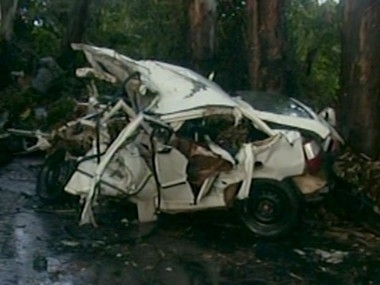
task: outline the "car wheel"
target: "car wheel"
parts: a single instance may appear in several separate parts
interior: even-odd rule
[[[281,182],[273,180],[260,179],[252,181],[249,198],[242,200],[238,207],[240,216],[243,222],[250,231],[262,238],[278,238],[287,235],[298,223],[300,217],[301,201],[299,194],[296,189],[286,182]]]
[[[45,203],[51,204],[55,204],[64,201],[66,195],[64,191],[64,187],[70,178],[75,169],[75,161],[65,161],[65,152],[62,150],[58,150],[47,157],[38,176],[36,187],[36,192],[39,198]]]

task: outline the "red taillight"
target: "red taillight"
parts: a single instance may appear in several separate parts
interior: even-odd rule
[[[303,144],[306,161],[306,164],[308,172],[313,173],[319,172],[322,169],[323,165],[323,151],[319,144],[316,141],[312,140],[304,140],[304,144]]]

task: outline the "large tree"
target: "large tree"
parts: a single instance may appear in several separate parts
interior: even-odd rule
[[[248,30],[247,32],[249,56],[249,67],[251,87],[255,89],[278,91],[283,91],[285,87],[284,46],[283,29],[283,22],[285,1],[281,0],[246,0]]]
[[[216,12],[217,5],[216,0],[190,0],[188,11],[189,21],[189,42],[191,50],[191,57],[193,62],[194,68],[200,71],[206,71],[212,64],[215,54],[215,27],[217,15],[217,10]]]
[[[380,158],[380,82],[379,78],[380,74],[380,0],[343,0],[343,33],[342,90],[340,116],[343,134],[351,145],[358,151],[364,153],[373,158]]]
[[[11,66],[10,59],[11,41],[13,33],[13,26],[18,4],[18,0],[1,0],[0,3],[0,90],[7,86],[11,80],[10,76]]]
[[[18,0],[4,0],[0,1],[0,28],[1,38],[10,41],[13,33],[13,24],[17,9],[18,4]]]
[[[59,63],[63,66],[69,66],[72,61],[71,58],[74,53],[71,49],[71,43],[77,43],[81,42],[84,34],[91,0],[75,0],[72,7],[71,11],[69,15],[68,24],[65,35],[63,37],[61,54],[59,58]]]

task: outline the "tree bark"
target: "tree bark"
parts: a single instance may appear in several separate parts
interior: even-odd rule
[[[285,73],[284,50],[284,36],[283,21],[285,0],[247,0],[246,3],[248,25],[247,30],[248,45],[249,59],[250,57],[249,67],[251,87],[254,89],[267,90],[281,92],[285,91]]]
[[[11,83],[11,58],[10,54],[11,48],[11,41],[13,34],[13,25],[18,5],[18,0],[8,0],[0,2],[0,91]]]
[[[10,41],[13,33],[13,25],[18,5],[18,0],[8,0],[6,1],[2,1],[0,4],[0,25],[1,37],[7,41]]]
[[[61,53],[60,57],[59,57],[58,61],[61,66],[68,66],[73,61],[69,59],[75,54],[72,50],[70,45],[73,43],[81,43],[82,39],[85,32],[86,23],[88,16],[89,9],[91,0],[74,0],[73,6],[69,16],[69,21],[67,29],[64,37],[62,42]]]
[[[376,0],[344,0],[343,3],[342,64],[342,93],[339,114],[340,122],[342,126],[342,133],[350,145],[356,150],[376,159],[380,159],[380,82],[379,78],[380,74],[380,1]]]
[[[188,11],[189,21],[189,40],[191,51],[191,56],[193,63],[195,69],[199,71],[207,71],[212,63],[215,53],[215,33],[217,0],[190,0]]]

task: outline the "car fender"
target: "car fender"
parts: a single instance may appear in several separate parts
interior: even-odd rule
[[[287,133],[289,134],[280,133],[264,141],[257,142],[244,145],[237,156],[239,163],[238,167],[245,173],[245,177],[237,195],[237,199],[243,199],[248,198],[251,186],[252,180],[265,178],[278,181],[282,181],[286,178],[300,175],[304,172],[305,166],[305,160],[302,145],[302,140],[299,132],[292,131]],[[226,176],[224,178],[228,180]]]

